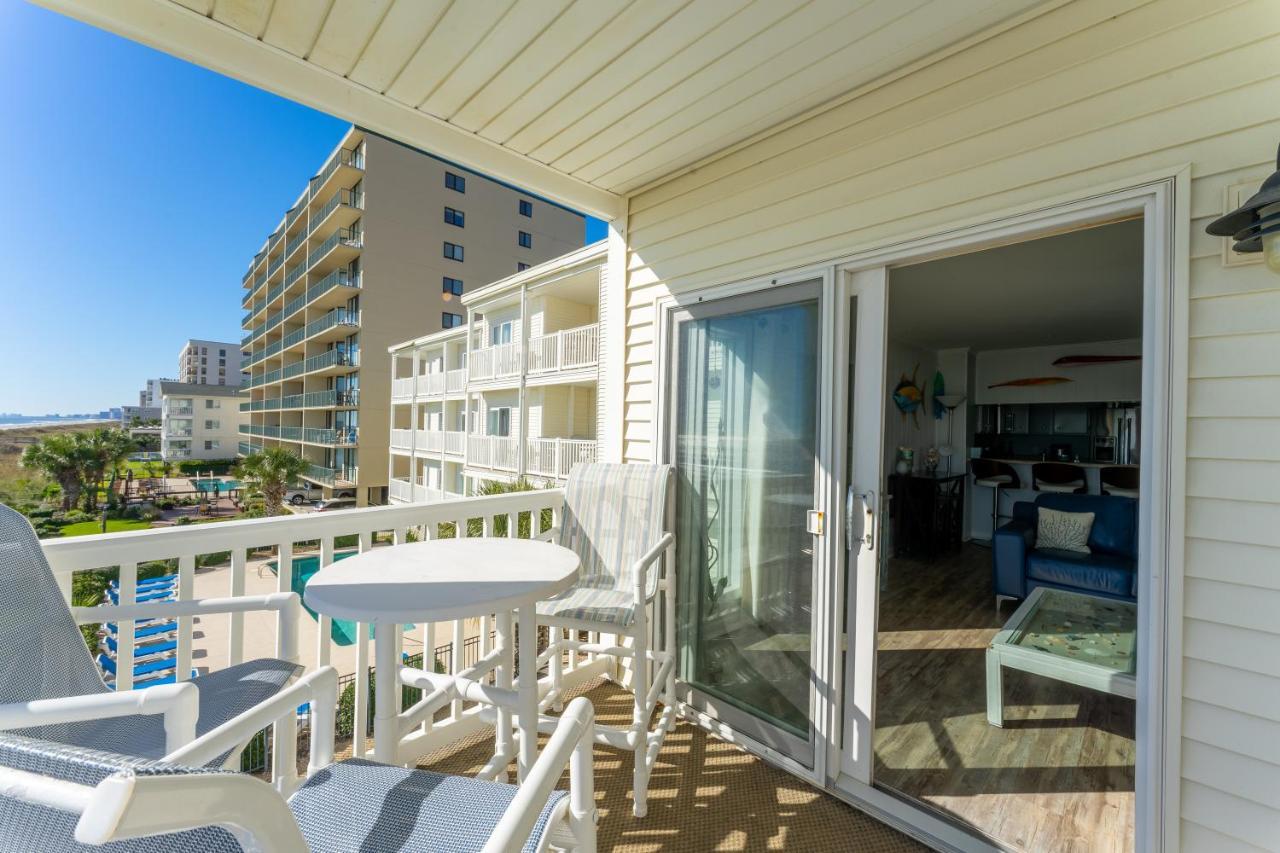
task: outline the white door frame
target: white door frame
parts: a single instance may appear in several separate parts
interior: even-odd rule
[[[1141,214],[1144,220],[1143,391],[1142,447],[1140,540],[1149,546],[1138,579],[1139,621],[1136,798],[1136,850],[1179,850],[1182,644],[1189,283],[1190,165],[1182,165],[947,226],[778,275],[768,275],[655,299],[656,373],[669,386],[669,312],[675,305],[745,293],[805,277],[824,276],[834,290],[839,274],[908,264],[1024,241]],[[831,702],[828,719],[816,721],[819,740],[813,769],[801,767],[763,746],[740,737],[689,709],[681,709],[716,733],[817,784],[908,833],[944,850],[991,850],[991,846],[904,799],[863,783],[836,789],[827,778],[824,757],[838,737],[840,704]],[[826,554],[843,553],[844,529],[839,522],[845,480],[843,428],[826,430],[831,476],[826,491],[828,519]],[[657,395],[652,423],[654,447],[666,446],[668,418],[664,393]],[[821,692],[837,697],[843,689],[838,655],[828,653]],[[848,345],[847,320],[823,329],[835,352],[845,352]],[[831,404],[823,410],[843,421],[843,412]],[[831,601],[842,599],[842,590],[832,590]],[[838,571],[827,574],[839,583]]]

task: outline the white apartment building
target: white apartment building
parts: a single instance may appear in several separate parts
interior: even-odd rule
[[[178,382],[194,384],[223,385],[239,387],[243,381],[243,371],[246,358],[239,343],[194,339],[189,339],[181,350],[178,361]]]
[[[162,382],[170,382],[178,380],[163,377],[146,380],[144,387],[139,391],[139,398],[138,407],[147,408],[154,408],[158,409],[160,406],[160,387]]]
[[[164,459],[170,461],[189,459],[229,459],[236,455],[240,425],[248,421],[247,413],[242,414],[239,405],[240,389],[227,385],[197,384],[165,381],[161,385],[161,452]]]
[[[537,485],[562,482],[574,464],[596,460],[599,410],[599,307],[607,254],[604,242],[585,247],[496,282],[461,298],[467,312],[464,325],[390,347],[392,376],[389,493],[391,502],[438,500],[475,493],[484,481],[513,481],[524,477]]]

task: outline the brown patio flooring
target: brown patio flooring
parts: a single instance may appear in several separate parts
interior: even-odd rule
[[[632,754],[597,745],[594,752],[596,796],[600,811],[599,834],[600,850],[625,853],[782,850],[893,853],[928,849],[888,826],[690,724],[682,721],[667,737],[651,779],[648,816],[638,820],[631,815]],[[419,766],[439,771],[460,774],[477,772],[492,750],[491,736],[478,735],[426,757]],[[629,695],[610,682],[600,681],[587,690],[600,722],[621,726],[630,722],[632,707]]]

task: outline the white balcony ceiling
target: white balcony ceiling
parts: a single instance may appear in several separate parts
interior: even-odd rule
[[[602,216],[614,215],[619,197],[677,173],[835,99],[874,84],[1045,3],[1038,0],[475,0],[83,0],[40,0],[57,10]]]

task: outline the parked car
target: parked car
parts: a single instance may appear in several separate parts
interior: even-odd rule
[[[355,508],[356,502],[355,497],[337,497],[322,501],[315,506],[317,512]]]
[[[315,486],[305,485],[298,485],[288,489],[285,493],[284,497],[285,501],[295,506],[300,506],[308,502],[318,500],[323,497],[323,492],[321,488]]]

